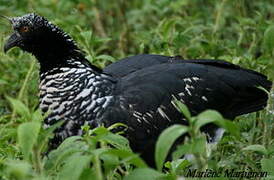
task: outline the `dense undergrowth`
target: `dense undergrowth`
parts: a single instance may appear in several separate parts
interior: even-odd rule
[[[270,97],[268,109],[239,117],[233,122],[224,119],[215,111],[206,111],[195,117],[191,117],[183,105],[175,101],[178,108],[187,116],[190,123],[190,128],[179,125],[170,127],[161,135],[157,144],[155,156],[157,165],[156,169],[149,168],[138,155],[133,153],[129,148],[127,140],[120,135],[111,133],[109,128],[100,127],[96,129],[84,128],[86,132],[85,136],[69,138],[56,150],[45,156],[47,140],[52,136],[52,129],[43,130],[41,122],[43,118],[37,107],[38,101],[38,72],[39,66],[35,61],[34,57],[15,48],[6,55],[0,50],[0,179],[69,179],[73,180],[82,179],[175,179],[186,175],[190,168],[223,172],[234,169],[238,171],[255,172],[268,172],[268,179],[274,179],[274,114],[274,91]],[[185,58],[200,58],[223,59],[268,75],[270,79],[274,80],[274,2],[270,0],[249,1],[245,0],[214,0],[210,1],[202,0],[102,0],[98,1],[94,0],[22,0],[18,1],[0,0],[0,14],[8,16],[22,15],[31,12],[35,12],[46,17],[70,34],[85,52],[89,60],[98,67],[103,67],[112,62],[127,56],[143,53],[170,55],[179,55]],[[205,136],[198,129],[208,122],[213,122],[226,129],[225,135],[218,144],[207,145]],[[189,133],[190,137],[172,154],[173,161],[164,163],[164,158],[169,148],[176,138],[185,133]],[[4,19],[0,19],[0,45],[2,50],[4,41],[11,32],[11,27]],[[194,154],[192,162],[179,158],[185,154]],[[231,179],[222,175],[217,179]]]

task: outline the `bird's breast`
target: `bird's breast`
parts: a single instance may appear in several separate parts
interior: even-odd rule
[[[90,125],[97,126],[96,122],[96,118],[102,114],[112,100],[114,98],[106,93],[110,91],[108,87],[107,80],[99,74],[95,74],[90,71],[84,69],[68,68],[60,68],[57,73],[51,74],[44,74],[41,76],[41,80],[39,88],[40,90],[40,108],[44,113],[48,112],[49,114],[45,120],[45,127],[49,126],[61,120],[65,121],[64,128],[68,131],[65,136],[68,136],[81,134],[81,127],[86,122]],[[70,132],[70,129],[74,129],[75,130]]]

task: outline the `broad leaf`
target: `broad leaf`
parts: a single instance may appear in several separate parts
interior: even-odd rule
[[[262,145],[257,144],[255,145],[250,145],[244,148],[243,149],[243,150],[248,151],[252,151],[257,152],[262,154],[267,155],[267,151],[265,147]]]
[[[135,165],[137,167],[138,167],[142,168],[147,167],[147,166],[143,160],[139,157],[139,155],[127,150],[121,149],[109,149],[108,151],[104,152],[104,154],[108,154],[113,155],[120,158],[122,163],[125,163]]]
[[[136,169],[129,174],[129,175],[124,178],[124,180],[157,180],[164,179],[164,178],[166,175],[159,172],[155,170],[148,168],[138,168],[140,169]]]
[[[13,160],[9,160],[5,162],[7,175],[11,178],[7,178],[9,179],[29,179],[31,174],[32,168],[30,164],[25,161]],[[1,172],[0,174],[1,176]]]
[[[37,140],[38,135],[40,130],[40,123],[34,122],[28,122],[21,124],[18,128],[18,141],[19,145],[22,150],[25,159],[30,160],[30,154],[32,151],[32,149]]]
[[[237,126],[230,120],[222,119],[224,120],[218,121],[217,121],[214,123],[223,128],[230,133],[238,138],[240,137],[240,130],[238,126]]]
[[[165,160],[170,150],[170,149],[178,137],[182,136],[184,134],[188,131],[188,127],[181,125],[174,125],[164,130],[159,137],[156,144],[155,155],[156,166],[158,170],[161,170],[163,166]]]
[[[219,121],[222,121],[223,119],[222,115],[216,111],[212,110],[207,110],[201,113],[197,116],[197,119],[195,123],[195,129],[196,131],[200,129],[203,126],[207,124]]]
[[[91,157],[93,156],[83,155],[79,155],[82,153],[77,153],[70,157],[69,159],[63,167],[60,173],[59,178],[61,180],[75,180],[79,179],[79,178],[84,170],[88,165],[91,160]]]
[[[194,141],[190,142],[191,143],[184,144],[177,146],[177,148],[172,154],[172,158],[175,160],[183,157],[183,155],[190,154],[198,153],[200,154],[205,153],[206,149],[206,139],[203,135],[202,137],[195,138]]]
[[[31,114],[29,110],[26,105],[21,102],[21,101],[10,97],[6,97],[11,104],[13,109],[14,109],[16,113],[20,115],[22,117],[28,120],[31,120]]]
[[[87,149],[85,142],[81,141],[82,139],[82,137],[78,136],[74,136],[67,138],[57,149],[50,152],[48,156],[48,159],[45,159],[45,169],[49,171],[51,171],[57,168],[67,161],[68,158],[74,154],[80,152],[82,152]]]

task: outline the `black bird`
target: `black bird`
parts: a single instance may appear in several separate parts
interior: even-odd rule
[[[214,109],[220,112],[224,117],[232,119],[240,115],[260,110],[265,106],[268,97],[267,93],[256,87],[261,86],[269,91],[271,84],[264,75],[221,60],[182,60],[178,57],[171,57],[156,55],[140,55],[127,58],[111,65],[102,70],[90,64],[83,53],[71,38],[59,28],[42,17],[33,13],[19,17],[9,18],[14,30],[14,32],[4,45],[4,52],[16,46],[34,55],[40,64],[40,107],[43,112],[51,111],[44,121],[46,128],[61,120],[66,122],[55,132],[55,136],[50,143],[54,149],[67,137],[82,134],[81,126],[87,123],[93,128],[102,125],[109,126],[118,122],[125,123],[128,127],[126,135],[133,150],[140,153],[150,166],[154,163],[153,158],[154,146],[158,136],[162,130],[173,124],[187,124],[183,117],[171,103],[173,95],[187,105],[193,116],[207,109]],[[217,129],[207,125],[204,130],[211,134]]]

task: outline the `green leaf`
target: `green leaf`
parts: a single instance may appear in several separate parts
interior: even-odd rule
[[[192,120],[191,119],[191,115],[190,111],[189,111],[187,106],[180,101],[178,100],[174,97],[173,96],[174,100],[173,99],[172,103],[177,109],[179,111],[185,116],[188,121]]]
[[[100,139],[103,140],[110,144],[119,149],[128,149],[128,150],[130,149],[128,140],[125,137],[115,134],[108,132],[110,133],[108,133],[103,137]]]
[[[45,159],[45,169],[48,169],[46,170],[51,171],[55,169],[59,166],[66,162],[69,157],[76,153],[82,152],[86,150],[88,148],[86,144],[82,141],[82,137],[78,136],[73,136],[68,138],[57,148],[57,149],[50,152],[48,156],[48,159]]]
[[[92,31],[85,31],[83,32],[84,31],[80,32],[80,34],[83,38],[83,39],[87,45],[88,44],[89,44],[91,40],[92,35]]]
[[[31,117],[32,121],[35,121],[40,123],[43,122],[44,119],[44,115],[43,117],[41,110],[39,109],[37,110],[32,114],[32,119]]]
[[[193,142],[185,144],[184,144],[177,146],[177,148],[172,154],[172,158],[175,160],[183,157],[183,155],[188,154],[200,153],[199,154],[205,153],[206,149],[206,140],[205,136],[201,136],[203,137],[198,137],[193,140]]]
[[[110,131],[114,129],[120,128],[123,129],[127,129],[128,127],[128,126],[122,123],[114,123],[116,124],[112,124],[112,125],[106,128]]]
[[[225,130],[238,138],[240,137],[240,131],[239,127],[234,124],[231,120],[226,120],[224,119],[220,121],[217,121],[214,123],[221,127],[225,129]]]
[[[184,169],[191,165],[191,164],[188,160],[182,159],[177,159],[175,160],[166,162],[164,165],[165,168],[168,168],[168,171],[174,174],[183,174]]]
[[[159,137],[156,144],[155,155],[156,166],[158,170],[161,170],[163,166],[165,160],[168,154],[170,149],[174,143],[176,139],[184,134],[188,131],[188,127],[181,125],[174,125],[164,130]]]
[[[25,161],[13,160],[9,160],[5,163],[6,167],[6,170],[5,170],[8,176],[10,176],[9,180],[10,179],[29,179],[31,174],[31,168],[32,168],[30,164]]]
[[[147,167],[147,166],[143,160],[139,157],[139,155],[127,150],[121,149],[108,149],[108,151],[106,151],[103,153],[113,155],[120,158],[124,164],[125,163],[135,165],[136,167],[140,167],[142,168]]]
[[[268,159],[265,158],[261,159],[261,162],[262,170],[273,176],[274,176],[274,165],[273,167],[274,158]]]
[[[177,174],[182,174],[183,170],[189,166],[190,165],[192,164],[187,160],[183,159],[178,159],[171,162],[171,164],[172,170]]]
[[[268,146],[267,151],[268,149],[268,154],[270,155],[274,155],[274,144],[272,144]]]
[[[187,154],[192,153],[192,144],[184,144],[177,146],[177,149],[173,152],[172,153],[172,159],[174,160],[178,160],[176,159],[182,158],[183,155]]]
[[[266,155],[268,154],[266,148],[262,145],[257,144],[255,145],[250,145],[242,149],[245,151],[252,151],[260,153]]]
[[[219,126],[223,128],[235,136],[238,137],[240,136],[240,132],[239,129],[232,121],[224,119],[220,113],[214,110],[206,110],[198,115],[194,126],[196,131],[200,129],[203,126],[210,123],[214,123]]]
[[[105,173],[111,173],[113,170],[114,169],[120,164],[119,159],[119,157],[115,155],[111,154],[101,154],[100,158],[103,162],[104,170]]]
[[[192,144],[192,148],[191,152],[193,153],[197,153],[201,154],[205,152],[206,150],[206,145],[207,141],[205,136],[203,136],[195,138]]]
[[[163,36],[163,40],[166,41],[170,40],[171,33],[177,20],[174,18],[169,18],[167,19],[166,19],[161,22],[160,23],[159,28],[157,29],[159,29],[162,36]]]
[[[113,133],[109,131],[110,130],[102,126],[101,126],[94,129],[90,130],[90,134],[96,134],[96,136],[93,136],[91,137],[97,141],[99,141],[110,144],[119,149],[130,149],[128,140],[124,137],[120,135],[116,134]],[[119,124],[119,127],[123,127],[121,126]],[[112,126],[113,129],[115,126]],[[117,128],[118,126],[118,125],[116,126]]]
[[[207,110],[201,113],[197,116],[197,119],[194,126],[196,131],[200,129],[203,126],[207,124],[219,121],[222,121],[223,119],[222,115],[216,111],[212,110]]]
[[[61,126],[64,122],[65,121],[60,121],[56,123],[45,129],[42,128],[40,131],[37,142],[37,146],[40,150],[41,152],[45,151],[50,138],[53,138],[54,134],[54,130]],[[35,115],[33,113],[33,118],[41,118],[39,114]]]
[[[98,127],[90,130],[91,135],[92,134],[96,134],[96,136],[105,135],[109,132],[108,129],[102,126],[100,126]]]
[[[107,55],[100,55],[95,57],[97,58],[95,59],[100,59],[105,60],[111,62],[115,62],[116,61],[114,57]]]
[[[164,179],[164,178],[166,175],[157,171],[153,169],[147,168],[140,168],[133,170],[129,175],[124,178],[124,180],[155,180]]]
[[[6,97],[11,104],[13,109],[14,109],[16,113],[20,115],[20,116],[25,118],[29,120],[31,120],[31,114],[27,106],[21,102],[22,101],[6,96],[8,97]]]
[[[32,151],[32,149],[37,140],[37,139],[40,129],[41,124],[36,122],[28,122],[21,124],[18,128],[18,141],[19,145],[22,150],[25,159],[30,160],[30,155]]]
[[[266,51],[269,51],[267,52],[272,53],[274,48],[274,25],[273,25],[271,26],[270,26],[265,30],[264,37],[263,45]]]
[[[65,164],[60,172],[59,178],[57,179],[64,180],[75,180],[79,179],[81,175],[84,170],[88,165],[91,160],[91,157],[93,156],[84,155],[80,155],[81,153],[73,155],[69,158],[66,164]]]
[[[85,168],[81,174],[81,178],[80,176],[79,180],[88,180],[92,178],[90,177],[95,177],[96,176],[95,172],[90,169],[91,168],[86,168],[86,170]]]

